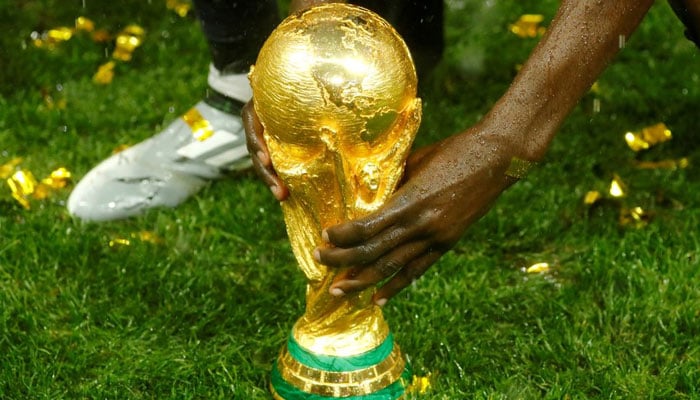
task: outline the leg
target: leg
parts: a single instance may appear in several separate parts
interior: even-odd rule
[[[245,104],[252,96],[247,77],[250,66],[254,64],[258,52],[267,37],[279,22],[276,0],[244,1],[220,0],[194,0],[195,10],[200,22],[202,31],[207,39],[212,59],[208,82],[213,92],[209,92],[207,97],[208,103],[219,108],[228,106],[229,102],[222,102],[220,94]],[[224,110],[239,115],[240,107]]]
[[[247,73],[249,68],[255,61],[258,52],[264,41],[279,22],[276,1],[267,1],[263,0],[249,1],[214,0],[195,0],[194,4],[196,13],[200,21],[202,30],[209,43],[214,67],[224,73]]]
[[[247,168],[250,164],[240,114],[242,107],[252,96],[247,73],[265,39],[277,24],[278,16],[275,0],[240,1],[230,0],[195,0],[195,8],[211,51],[212,61],[209,69],[208,86],[205,97],[188,111],[152,137],[104,160],[85,175],[72,192],[68,201],[68,209],[71,214],[85,220],[102,221],[130,217],[159,206],[176,206],[197,192],[210,180],[222,177],[225,171]]]
[[[444,47],[443,22],[444,7],[443,0],[412,0],[390,1],[366,0],[359,0],[350,2],[370,9],[381,15],[393,25],[406,42],[412,54],[419,76],[423,78],[440,60]]]

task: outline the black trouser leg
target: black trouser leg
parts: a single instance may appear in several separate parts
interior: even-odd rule
[[[357,0],[350,2],[367,8],[376,12],[388,21],[399,33],[404,39],[411,51],[419,76],[425,76],[441,59],[444,47],[443,21],[444,7],[443,0]]]
[[[202,30],[209,43],[213,65],[223,73],[247,73],[251,65],[255,63],[257,55],[265,40],[279,22],[279,17],[276,0],[194,0],[195,11],[200,21]]]

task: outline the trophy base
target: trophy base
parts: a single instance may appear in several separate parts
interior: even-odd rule
[[[348,400],[370,399],[375,400],[393,400],[402,398],[407,386],[410,382],[411,370],[390,333],[386,340],[376,348],[360,355],[348,357],[341,357],[315,354],[303,348],[290,336],[286,346],[282,350],[272,370],[271,383],[270,387],[274,398],[278,400],[317,400],[341,398]]]

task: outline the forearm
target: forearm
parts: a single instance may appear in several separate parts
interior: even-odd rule
[[[533,52],[510,87],[485,118],[483,122],[490,125],[490,132],[502,136],[499,141],[510,145],[515,157],[531,160],[538,160],[542,158],[556,132],[573,108],[624,44],[626,39],[636,28],[652,4],[654,0],[563,0],[557,13],[547,32]]]

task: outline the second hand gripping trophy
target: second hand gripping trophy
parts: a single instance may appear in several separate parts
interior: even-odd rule
[[[368,214],[379,208],[393,192],[402,175],[405,161],[420,123],[421,101],[416,97],[417,83],[416,72],[408,48],[394,29],[379,16],[363,8],[339,3],[317,6],[286,18],[266,41],[250,74],[255,110],[264,128],[264,134],[274,168],[289,190],[290,195],[282,205],[287,230],[297,262],[308,280],[305,313],[296,323],[273,369],[271,388],[276,399],[397,399],[403,396],[410,372],[379,307],[372,302],[373,288],[340,297],[329,295],[329,288],[339,270],[317,263],[313,257],[313,250],[322,244],[322,229]]]

